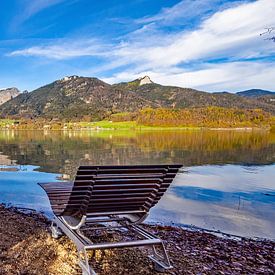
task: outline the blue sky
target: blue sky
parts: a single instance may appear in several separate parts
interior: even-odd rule
[[[275,90],[275,43],[260,35],[267,27],[275,27],[275,0],[246,1],[206,0],[133,0],[129,1],[111,0],[96,1],[86,0],[0,0],[0,88],[15,86],[22,90],[32,90],[67,75],[76,75],[97,77],[111,83],[129,81],[144,75],[149,75],[153,81],[161,84],[195,88],[212,92],[217,91],[236,91],[252,88]]]

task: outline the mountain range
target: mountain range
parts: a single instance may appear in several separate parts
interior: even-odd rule
[[[31,118],[42,117],[48,119],[79,119],[88,116],[94,120],[100,120],[109,117],[111,114],[123,112],[135,112],[145,107],[162,108],[178,108],[214,106],[253,109],[258,108],[270,113],[275,114],[275,93],[259,90],[253,90],[241,92],[236,94],[226,93],[212,93],[204,92],[188,88],[183,88],[171,86],[163,86],[152,82],[148,76],[129,82],[120,83],[111,85],[96,78],[73,76],[69,76],[28,93],[22,93],[17,96],[12,98],[0,106],[0,117]],[[255,91],[260,91],[257,96]]]

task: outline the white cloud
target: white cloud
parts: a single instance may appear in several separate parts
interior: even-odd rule
[[[105,46],[104,46],[94,39],[88,39],[72,41],[72,40],[63,39],[56,43],[42,46],[36,46],[21,50],[17,50],[10,53],[9,56],[30,56],[43,57],[51,59],[57,59],[61,60],[85,56],[101,56],[105,55],[104,50]]]
[[[170,85],[194,88],[200,90],[204,90],[212,92],[217,92],[226,91],[235,92],[240,90],[244,90],[252,88],[260,88],[274,91],[274,83],[275,67],[273,63],[249,62],[229,62],[231,63],[211,64],[207,64],[201,69],[192,71],[182,70],[176,68],[172,68],[156,71],[120,72],[109,78],[104,78],[104,81],[112,83],[127,81],[138,78],[142,75],[149,75],[154,82],[164,85]]]
[[[231,58],[247,58],[264,56],[275,52],[275,48],[273,43],[268,43],[259,37],[259,35],[265,27],[275,24],[275,1],[271,0],[260,0],[256,2],[245,4],[216,13],[208,19],[203,22],[200,27],[192,31],[183,31],[174,35],[167,41],[166,37],[160,36],[157,40],[155,37],[155,45],[146,46],[146,42],[142,36],[142,41],[134,43],[130,43],[122,47],[117,51],[117,55],[133,62],[147,64],[148,68],[157,67],[165,67],[174,66],[182,63],[204,59]],[[165,41],[166,45],[159,46],[159,41]],[[147,37],[148,43],[151,43],[151,38]],[[142,48],[141,44],[145,45]]]
[[[22,17],[24,17],[26,19],[30,17],[44,9],[49,8],[47,7],[53,6],[62,2],[66,0],[46,0],[48,1],[42,0],[36,0],[34,1],[28,1],[28,6],[27,4],[24,10],[23,9]]]
[[[198,18],[199,15],[200,19],[204,14],[210,12],[224,1],[218,0],[202,0],[198,1],[188,0],[183,0],[178,3],[172,7],[164,8],[157,14],[152,16],[147,16],[136,20],[137,23],[148,23],[157,22],[163,24],[171,24],[175,22],[175,20],[180,20],[184,19],[184,23],[188,19]]]
[[[142,28],[127,35],[124,41],[117,44],[108,45],[99,41],[90,38],[77,40],[73,39],[40,46],[35,46],[10,53],[11,56],[37,56],[61,60],[86,56],[93,56],[100,57],[105,64],[97,69],[104,75],[108,69],[115,69],[119,72],[110,77],[104,79],[113,82],[122,80],[126,81],[137,77],[143,74],[149,74],[157,82],[164,84],[192,87],[204,90],[216,91],[227,90],[237,90],[245,88],[258,87],[275,90],[272,86],[274,74],[274,67],[272,62],[261,62],[251,61],[251,59],[275,56],[275,44],[270,41],[265,41],[260,35],[266,27],[275,25],[275,0],[260,0],[249,3],[243,3],[233,7],[218,11],[204,21],[194,30],[182,30],[175,33],[164,33],[157,22],[163,20],[171,20],[176,17],[178,18],[177,7],[183,8],[186,3],[194,9],[194,1],[185,0],[171,8],[164,10],[154,17],[139,19],[146,23]],[[204,0],[198,10],[207,10],[205,5],[210,1]],[[90,71],[97,67],[94,63]],[[220,59],[218,63],[214,63],[216,59]]]
[[[25,1],[23,2],[24,6],[22,7],[21,8],[20,13],[12,20],[11,25],[11,29],[17,29],[17,27],[26,21],[33,16],[45,9],[56,5],[61,3],[65,1],[66,0],[28,0],[30,1]]]
[[[125,60],[125,64],[129,63],[142,64],[147,64],[148,68],[163,66],[162,67],[174,66],[184,62],[194,61],[199,59],[222,58],[246,58],[257,57],[270,54],[275,52],[274,44],[265,42],[259,35],[266,26],[275,25],[275,19],[274,15],[275,9],[275,1],[271,0],[260,0],[256,2],[245,4],[216,13],[208,19],[203,22],[198,28],[192,31],[182,31],[174,35],[162,33],[160,37],[155,36],[153,42],[151,36],[147,35],[146,39],[143,34],[139,40],[136,32],[132,33],[129,37],[133,37],[134,42],[130,40],[119,45],[110,45],[108,54],[108,58],[117,58]],[[68,41],[64,43],[54,45],[38,46],[13,52],[11,55],[16,55],[43,56],[49,58],[70,58],[97,54],[100,55],[100,51],[96,52],[84,48],[93,40],[89,39],[82,45],[85,40],[81,38],[80,42]],[[105,45],[103,50],[107,50]]]
[[[259,35],[266,26],[275,25],[275,18],[273,15],[275,11],[275,1],[269,0],[261,0],[256,2],[243,4],[223,11],[218,12],[203,22],[199,28],[193,31],[186,32],[184,31],[169,37],[169,42],[166,37],[153,38],[156,42],[154,46],[146,46],[147,41],[143,41],[132,43],[122,45],[116,52],[117,56],[126,62],[137,65],[133,72],[121,72],[106,80],[113,82],[129,80],[143,74],[149,74],[157,82],[168,85],[174,85],[188,87],[211,91],[218,91],[229,90],[234,91],[247,88],[258,87],[274,90],[273,78],[275,74],[274,64],[271,62],[262,62],[250,61],[249,59],[275,55],[275,47],[273,43],[264,41]],[[221,58],[228,59],[223,63],[215,63],[209,64],[209,60]],[[201,64],[193,69],[187,67],[194,62]],[[165,41],[166,45],[159,46],[159,41]]]

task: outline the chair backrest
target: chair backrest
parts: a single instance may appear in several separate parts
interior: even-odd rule
[[[117,214],[140,212],[147,213],[151,207],[155,205],[170,185],[182,165],[129,165],[125,166],[80,166],[76,175],[71,195],[67,205],[62,215],[97,215],[102,215],[110,213]]]

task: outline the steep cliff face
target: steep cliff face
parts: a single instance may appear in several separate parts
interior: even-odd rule
[[[16,88],[6,88],[8,89],[4,89],[0,90],[0,105],[1,105],[10,100],[14,98],[20,94],[20,91]]]

